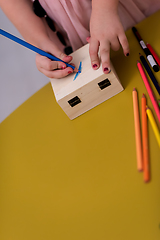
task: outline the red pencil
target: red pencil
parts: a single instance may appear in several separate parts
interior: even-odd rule
[[[147,121],[146,104],[146,98],[144,94],[143,95],[141,100],[142,112],[142,139],[143,155],[143,165],[144,177],[144,181],[147,182],[148,182],[150,178],[149,169],[149,154],[148,137],[148,130]]]
[[[146,75],[140,62],[138,61],[137,60],[137,65],[142,78],[144,83],[147,90],[152,103],[158,118],[158,119],[160,123],[160,110],[158,106],[158,104],[156,100],[150,85]]]
[[[160,66],[160,59],[156,53],[155,52],[151,45],[148,43],[146,45],[147,47],[150,51],[156,61],[159,66]]]

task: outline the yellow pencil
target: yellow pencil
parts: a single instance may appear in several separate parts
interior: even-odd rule
[[[137,160],[137,167],[139,171],[142,171],[143,170],[142,149],[141,137],[140,124],[139,111],[138,102],[138,98],[136,89],[134,88],[132,93],[133,99],[133,107],[134,115],[135,131],[136,148]]]
[[[156,138],[159,146],[160,148],[160,132],[157,125],[151,110],[147,107],[146,109],[147,115],[149,119],[154,132]]]

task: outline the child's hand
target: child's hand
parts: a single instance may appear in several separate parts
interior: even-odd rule
[[[73,70],[71,67],[67,67],[65,63],[58,61],[53,61],[48,58],[38,54],[36,56],[36,63],[38,70],[48,77],[51,78],[62,78],[73,72]],[[64,61],[68,63],[72,60],[72,56],[68,56],[58,49],[58,47],[54,45],[54,43],[50,42],[52,43],[47,44],[47,47],[44,51],[48,52],[53,55]]]
[[[92,67],[95,69],[99,68],[100,64],[100,59],[99,61],[98,52],[100,48],[100,55],[102,64],[102,68],[104,72],[104,73],[108,73],[110,70],[110,47],[115,51],[119,50],[120,45],[122,46],[125,57],[129,55],[129,45],[123,27],[121,23],[118,15],[116,11],[111,12],[107,12],[105,8],[104,10],[100,11],[92,11],[91,19],[90,24],[90,31],[91,37],[89,40],[90,43],[89,50],[91,61]]]

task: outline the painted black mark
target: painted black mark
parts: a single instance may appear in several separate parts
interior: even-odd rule
[[[104,80],[98,83],[99,86],[101,90],[102,90],[107,87],[111,85],[110,81],[107,79]]]
[[[77,96],[73,98],[68,101],[68,103],[69,103],[71,107],[73,107],[78,104],[82,102],[81,101],[78,96]]]

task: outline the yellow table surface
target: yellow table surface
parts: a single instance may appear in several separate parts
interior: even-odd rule
[[[125,58],[121,50],[112,54],[112,61],[125,90],[74,120],[70,120],[56,102],[50,84],[48,84],[35,94],[23,104],[0,124],[0,240],[7,240],[83,240],[160,240],[160,151],[150,124],[148,122],[149,138],[149,146],[151,181],[146,184],[143,180],[143,173],[137,172],[132,95],[133,87],[137,88],[140,102],[143,92],[147,97],[147,104],[156,115],[136,65],[139,56],[139,52],[143,53],[133,33],[130,29],[127,34],[130,45],[130,56]],[[143,39],[152,45],[160,57],[160,12],[158,12],[137,25]],[[154,74],[160,83],[160,72]],[[152,85],[157,100],[158,95]]]

